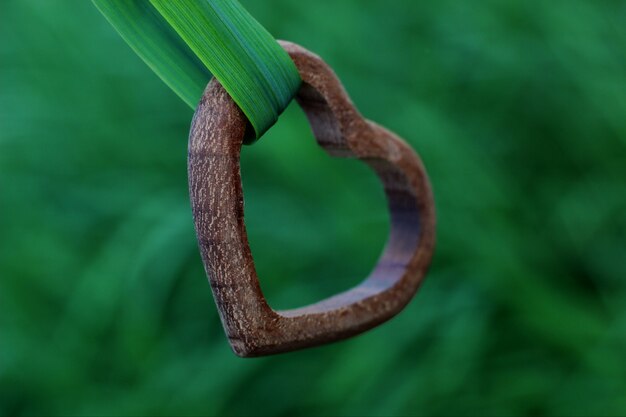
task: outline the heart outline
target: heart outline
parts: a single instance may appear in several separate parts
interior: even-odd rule
[[[189,185],[193,216],[201,254],[224,329],[234,352],[241,357],[261,356],[310,347],[347,338],[372,328],[398,314],[414,296],[424,278],[431,260],[435,241],[435,214],[433,196],[427,175],[419,156],[401,138],[359,115],[333,70],[318,56],[293,43],[280,42],[298,68],[303,82],[296,99],[307,116],[317,141],[331,156],[357,158],[368,164],[377,174],[383,183],[391,215],[390,236],[382,255],[369,277],[356,287],[306,307],[283,311],[274,311],[268,304],[261,290],[248,242],[244,219],[239,153],[246,134],[247,119],[216,79],[208,84],[192,121],[189,140],[188,167]]]

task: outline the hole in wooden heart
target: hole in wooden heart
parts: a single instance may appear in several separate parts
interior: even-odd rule
[[[250,245],[263,292],[272,308],[279,310],[305,306],[355,286],[368,276],[383,250],[389,232],[389,216],[383,188],[376,175],[367,165],[355,159],[332,158],[316,143],[305,115],[298,105],[293,103],[283,115],[278,123],[254,147],[243,147],[241,158],[245,205],[245,220]]]

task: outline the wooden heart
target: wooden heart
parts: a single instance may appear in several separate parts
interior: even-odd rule
[[[423,279],[431,260],[435,237],[435,216],[433,198],[428,178],[419,157],[405,142],[389,131],[362,117],[355,108],[332,70],[317,56],[297,45],[281,42],[300,72],[303,82],[296,99],[307,115],[318,143],[332,156],[355,157],[369,165],[378,175],[384,186],[390,211],[391,225],[390,236],[380,260],[369,276],[357,287],[306,307],[284,311],[273,311],[262,294],[248,242],[244,221],[243,198],[240,169],[240,151],[246,133],[247,119],[216,80],[209,83],[193,118],[189,142],[188,167],[190,193],[194,220],[201,254],[226,334],[235,353],[242,357],[258,356],[300,349],[343,339],[365,331],[393,317],[410,301]]]

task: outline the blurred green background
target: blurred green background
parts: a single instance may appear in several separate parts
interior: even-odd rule
[[[192,112],[134,54],[88,0],[0,0],[0,413],[10,415],[216,414],[221,415],[625,415],[626,409],[626,5],[625,1],[476,1],[352,0],[303,2],[299,0],[242,1],[276,37],[297,42],[321,55],[335,69],[363,114],[400,134],[418,150],[432,178],[438,211],[438,242],[431,272],[415,299],[396,319],[359,337],[334,345],[267,358],[243,360],[233,356],[225,340],[196,245],[186,183],[186,145]],[[300,109],[292,105],[266,137],[243,152],[243,169],[248,229],[264,291],[273,307],[288,308],[308,303],[354,285],[368,273],[385,243],[388,221],[383,193],[374,175],[358,162],[328,158],[316,145]]]

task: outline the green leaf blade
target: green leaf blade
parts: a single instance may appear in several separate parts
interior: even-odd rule
[[[179,97],[194,110],[206,85],[211,78],[211,73],[187,45],[169,25],[150,3],[149,0],[92,0],[95,5],[133,50]]]
[[[216,77],[237,103],[252,124],[258,138],[275,123],[279,115],[289,103],[299,87],[300,79],[295,66],[287,54],[274,39],[236,0],[179,0],[174,2],[166,0],[149,0]]]
[[[195,108],[208,81],[211,73],[218,79],[249,120],[258,138],[273,125],[296,93],[301,82],[297,69],[288,55],[269,33],[235,0],[92,0],[135,51],[186,103]],[[254,137],[247,137],[247,142],[253,141]]]

